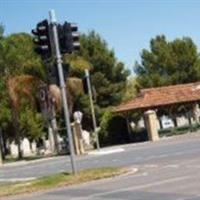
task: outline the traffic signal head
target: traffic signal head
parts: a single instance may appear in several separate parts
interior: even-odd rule
[[[35,48],[36,53],[41,54],[39,55],[49,57],[51,54],[51,45],[50,36],[49,25],[48,20],[43,20],[37,24],[36,29],[33,29],[32,31],[32,35],[33,33],[34,37],[33,41],[35,45],[34,50]]]
[[[56,84],[58,86],[60,85],[59,76],[58,70],[56,64],[57,63],[52,64],[50,63],[46,63],[46,70],[48,77],[47,75],[48,79],[48,83],[51,84]],[[67,64],[63,64],[63,72],[64,80],[65,82],[69,73],[69,65]]]
[[[61,53],[71,53],[75,50],[79,50],[80,49],[80,45],[79,38],[78,28],[77,24],[65,22],[63,25],[59,25],[58,28],[59,41]]]

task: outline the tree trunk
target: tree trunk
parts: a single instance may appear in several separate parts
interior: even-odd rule
[[[187,115],[189,125],[190,125],[191,127],[192,123],[191,117],[189,112]]]
[[[162,121],[160,117],[158,117],[159,125],[160,125],[160,129],[163,129]]]
[[[52,114],[51,125],[53,132],[54,147],[54,153],[57,154],[59,153],[58,142],[58,129],[56,117],[54,106],[52,108]]]
[[[174,123],[174,126],[177,127],[178,125],[177,124],[177,120],[176,116],[173,116],[172,119]]]
[[[21,160],[23,157],[21,146],[21,140],[19,136],[17,136],[16,140],[18,151],[18,160]]]
[[[3,149],[2,136],[2,131],[0,127],[0,167],[3,163]]]
[[[12,107],[12,116],[14,128],[15,135],[15,139],[18,149],[18,158],[19,160],[22,159],[23,155],[22,156],[21,143],[21,139],[20,135],[19,124],[18,113],[15,107],[13,105]]]
[[[176,115],[171,114],[171,118],[174,124],[174,127],[177,127],[178,125],[176,117]]]
[[[0,166],[3,160],[5,155],[4,146],[3,137],[2,133],[2,129],[0,127]]]
[[[132,133],[129,121],[128,116],[124,117],[126,118],[127,129],[128,133],[128,140],[131,141],[131,131]]]
[[[3,163],[3,161],[1,147],[0,150],[0,167]]]

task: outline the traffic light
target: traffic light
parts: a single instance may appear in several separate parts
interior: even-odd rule
[[[51,45],[50,36],[49,25],[48,20],[45,19],[37,24],[36,29],[33,29],[32,31],[32,35],[33,33],[34,37],[33,41],[35,45],[34,49],[36,53],[37,53],[43,57],[50,57],[51,55]]]
[[[71,53],[75,50],[79,50],[80,49],[80,45],[79,38],[78,28],[77,24],[65,22],[63,25],[58,25],[58,31],[59,39],[60,49],[61,53]]]
[[[58,87],[60,84],[58,70],[56,64],[54,64],[46,63],[45,66],[46,64],[46,68],[48,76],[48,83],[51,84],[56,84]],[[63,64],[63,74],[65,82],[69,73],[69,65],[67,64]]]

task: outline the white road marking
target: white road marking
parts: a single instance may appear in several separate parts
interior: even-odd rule
[[[123,148],[118,148],[114,149],[106,149],[97,151],[93,151],[87,153],[90,155],[103,155],[117,153],[125,151]]]
[[[180,167],[180,166],[176,164],[172,164],[170,165],[166,165],[162,167],[165,168],[176,168],[176,169]]]
[[[147,164],[149,165],[144,165],[145,168],[158,168],[159,166],[155,164]]]

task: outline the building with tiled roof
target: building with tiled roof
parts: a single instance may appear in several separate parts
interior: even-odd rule
[[[136,110],[145,110],[157,108],[165,106],[168,106],[176,104],[180,104],[191,103],[200,102],[200,82],[194,82],[196,83],[192,83],[175,85],[168,86],[143,89],[138,93],[138,95],[131,100],[116,107],[114,111],[123,113]]]

